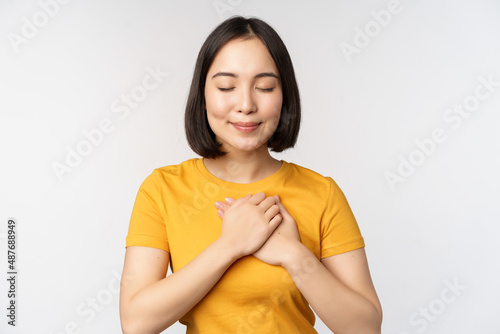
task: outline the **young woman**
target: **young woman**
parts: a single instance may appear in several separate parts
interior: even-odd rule
[[[185,118],[186,135],[191,148],[204,158],[189,160],[177,165],[156,169],[139,188],[130,223],[120,295],[120,314],[124,333],[160,333],[178,320],[187,326],[187,333],[314,333],[315,312],[335,334],[353,333],[380,333],[382,314],[381,307],[370,276],[362,237],[355,219],[341,190],[333,180],[294,164],[277,160],[270,155],[269,149],[279,152],[295,145],[300,125],[300,101],[291,60],[284,44],[275,31],[260,19],[235,17],[220,24],[209,36],[200,50],[187,103]],[[169,263],[173,273],[166,277]]]

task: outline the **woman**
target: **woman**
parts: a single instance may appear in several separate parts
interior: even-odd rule
[[[261,20],[234,17],[220,24],[209,36],[200,50],[187,103],[185,118],[186,134],[191,148],[204,158],[188,160],[178,165],[156,169],[142,184],[137,196],[130,223],[120,297],[120,314],[124,333],[160,333],[178,320],[187,326],[187,333],[314,333],[315,318],[311,308],[334,333],[380,333],[382,310],[370,277],[361,234],[343,193],[332,179],[291,163],[274,159],[268,149],[279,152],[295,145],[300,123],[300,101],[291,60],[285,46],[275,31]],[[166,277],[169,263],[173,273]]]

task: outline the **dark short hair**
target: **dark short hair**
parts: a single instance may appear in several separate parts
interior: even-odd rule
[[[215,158],[226,154],[221,149],[221,144],[216,142],[215,135],[209,125],[206,110],[204,93],[207,73],[215,57],[219,51],[227,42],[239,38],[259,38],[267,48],[278,69],[282,87],[283,99],[280,121],[275,132],[268,141],[267,145],[273,152],[280,152],[295,145],[299,133],[301,113],[300,99],[292,62],[285,45],[275,30],[262,20],[255,18],[246,18],[237,15],[226,20],[216,27],[206,39],[199,52],[186,105],[185,118],[185,129],[188,142],[193,151],[206,158]]]

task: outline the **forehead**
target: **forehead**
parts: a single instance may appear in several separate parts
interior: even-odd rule
[[[275,72],[278,76],[278,71],[274,61],[267,48],[259,38],[251,38],[249,39],[235,39],[228,42],[221,48],[213,61],[208,73],[216,73],[220,71],[232,72],[239,75],[250,74],[254,74],[262,72]]]

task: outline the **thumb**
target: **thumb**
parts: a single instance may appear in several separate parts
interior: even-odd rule
[[[282,203],[278,195],[275,195],[274,197],[276,201],[276,203],[280,209],[280,212],[283,217],[283,219],[287,220],[289,219],[293,219],[293,218]]]

